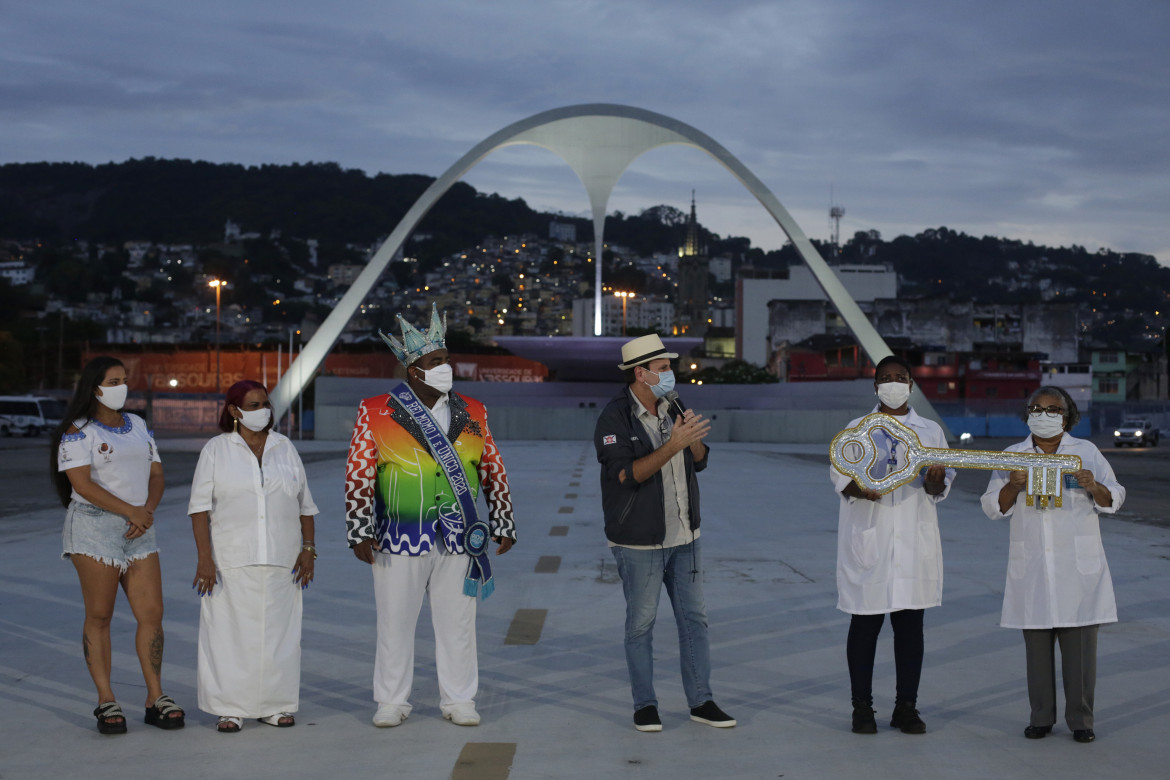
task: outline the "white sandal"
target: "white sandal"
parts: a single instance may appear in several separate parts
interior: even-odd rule
[[[295,719],[292,713],[284,712],[279,713],[257,719],[261,722],[275,727],[282,728],[291,727],[295,725]],[[290,719],[290,722],[284,723],[279,722],[285,718]]]
[[[242,718],[233,716],[219,716],[217,723],[217,732],[227,734],[233,734],[241,731],[243,722]]]

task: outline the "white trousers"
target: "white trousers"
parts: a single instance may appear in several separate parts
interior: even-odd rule
[[[377,644],[373,683],[374,700],[380,705],[393,704],[408,707],[413,678],[416,627],[425,593],[429,598],[435,641],[435,659],[440,695],[440,708],[446,715],[451,705],[474,702],[478,687],[478,670],[475,625],[476,599],[463,595],[463,584],[468,568],[468,556],[437,551],[421,556],[411,556],[377,553],[373,571],[377,618]]]
[[[200,709],[213,715],[258,718],[284,712],[298,711],[301,661],[302,594],[288,567],[256,565],[218,571],[219,581],[211,595],[201,598],[197,667],[197,701]]]

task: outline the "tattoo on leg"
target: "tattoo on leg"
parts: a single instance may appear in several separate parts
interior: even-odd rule
[[[91,664],[90,643],[88,635],[87,636],[83,630],[83,648],[84,656],[87,666]]]
[[[161,674],[161,669],[164,641],[164,635],[161,627],[151,639],[149,651],[150,661],[153,671],[157,674]]]

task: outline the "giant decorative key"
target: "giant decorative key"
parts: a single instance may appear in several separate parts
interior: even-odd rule
[[[874,413],[865,417],[854,427],[845,429],[836,435],[830,444],[830,458],[833,466],[841,473],[851,477],[863,488],[885,494],[915,479],[923,466],[940,465],[946,467],[991,470],[1020,470],[1028,472],[1026,502],[1031,507],[1038,498],[1041,509],[1047,507],[1050,499],[1056,508],[1062,505],[1063,473],[1081,470],[1080,456],[1068,454],[1042,454],[1036,453],[945,449],[924,447],[913,430],[886,413]],[[873,473],[881,458],[881,451],[873,436],[880,430],[893,441],[902,443],[907,453],[902,466],[878,478]]]

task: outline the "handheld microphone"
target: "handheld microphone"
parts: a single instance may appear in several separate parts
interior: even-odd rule
[[[664,395],[665,399],[676,408],[685,419],[685,413],[686,411],[679,401],[679,395],[676,390],[671,390]]]

